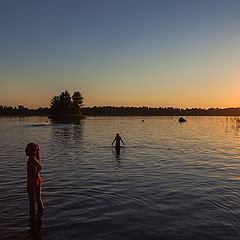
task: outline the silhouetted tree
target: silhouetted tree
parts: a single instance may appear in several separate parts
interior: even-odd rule
[[[60,99],[61,113],[65,115],[68,115],[70,113],[71,109],[71,98],[70,94],[66,89],[66,91],[61,93],[60,95]]]
[[[81,110],[83,106],[83,99],[84,99],[80,92],[79,91],[75,91],[72,97],[72,113],[76,114],[77,113],[79,114],[83,112]]]
[[[52,115],[58,115],[61,110],[60,103],[60,98],[59,96],[55,96],[51,99],[50,112]]]

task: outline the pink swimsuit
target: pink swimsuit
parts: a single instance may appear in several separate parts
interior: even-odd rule
[[[36,163],[34,159],[29,159],[27,165],[27,183],[28,187],[36,187],[40,185],[41,187],[42,183],[42,179],[39,173],[37,175],[36,172]]]
[[[38,176],[32,177],[28,176],[27,181],[27,185],[30,187],[36,187],[40,185],[41,187],[42,183],[42,179],[40,175],[38,173]]]

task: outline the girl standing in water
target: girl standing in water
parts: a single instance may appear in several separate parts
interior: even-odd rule
[[[43,208],[44,208],[42,199],[41,195],[42,181],[41,177],[39,173],[41,169],[40,160],[40,149],[38,144],[34,143],[29,143],[26,147],[25,152],[27,157],[28,156],[29,156],[27,164],[27,188],[30,206],[29,211],[30,209],[30,218],[35,216],[35,200],[37,203],[38,209],[38,213],[40,216],[43,212]]]

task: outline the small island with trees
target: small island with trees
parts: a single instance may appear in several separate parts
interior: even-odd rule
[[[51,103],[49,111],[49,119],[50,119],[55,122],[67,123],[76,122],[84,118],[83,111],[82,112],[83,102],[83,97],[79,91],[75,91],[71,97],[70,93],[67,90],[63,92],[58,96],[54,96],[51,100]]]

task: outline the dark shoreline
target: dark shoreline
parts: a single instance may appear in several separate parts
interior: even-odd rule
[[[86,117],[89,116],[240,116],[240,108],[211,108],[207,109],[197,108],[185,108],[185,109],[169,107],[164,108],[160,107],[159,108],[141,107],[122,107],[104,106],[102,107],[88,107],[82,108],[83,113]],[[0,116],[17,116],[21,117],[28,116],[49,116],[49,108],[28,109],[22,106],[16,107],[9,107],[0,105]]]

